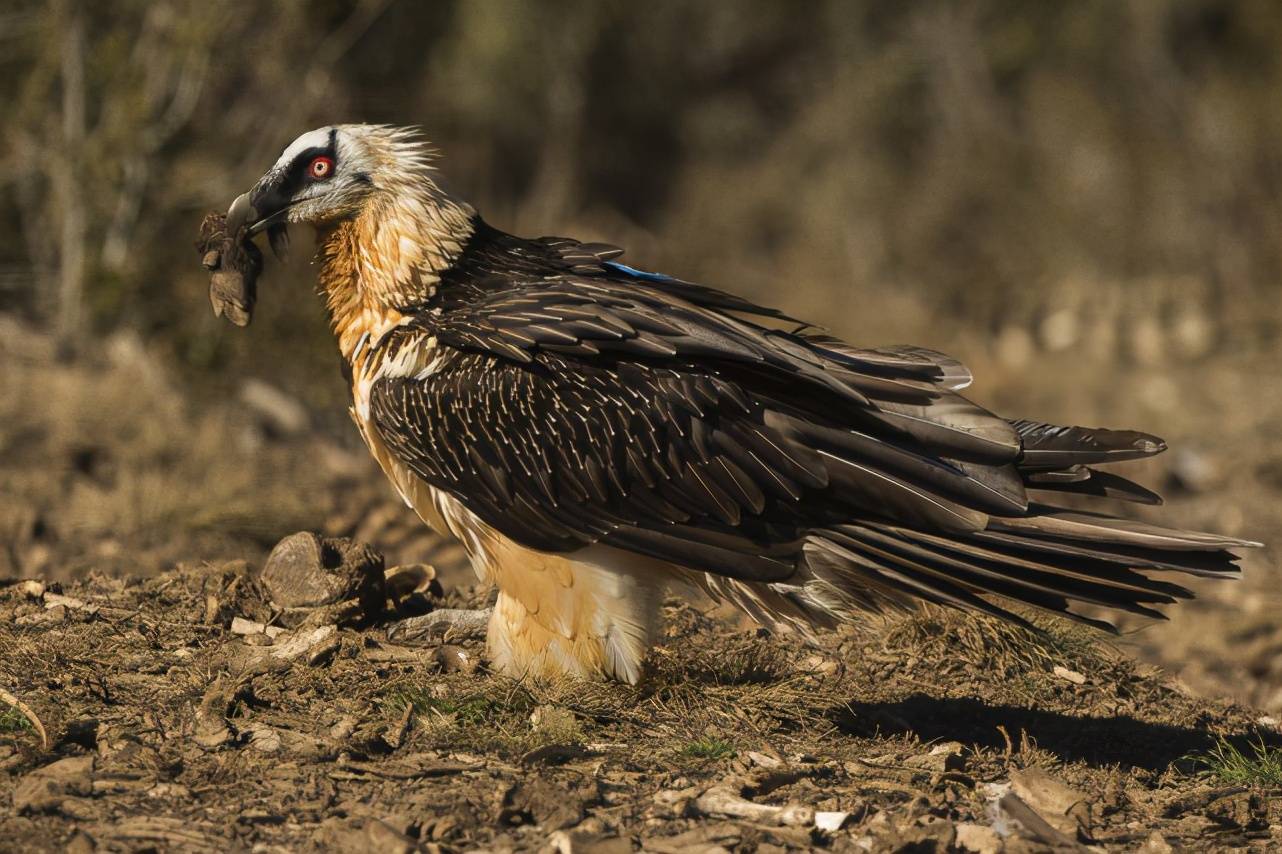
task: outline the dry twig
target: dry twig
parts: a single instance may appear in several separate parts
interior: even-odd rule
[[[19,711],[32,725],[40,737],[42,749],[48,750],[49,746],[49,741],[46,729],[38,716],[27,704],[6,690],[0,688],[0,700],[8,704]]]

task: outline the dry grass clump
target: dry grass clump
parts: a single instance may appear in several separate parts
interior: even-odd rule
[[[927,660],[962,662],[1006,675],[1051,671],[1056,665],[1075,670],[1095,670],[1118,661],[1116,651],[1107,645],[1101,633],[1063,619],[1026,612],[1020,614],[1039,630],[1033,631],[989,616],[927,606],[906,616],[887,622],[876,633],[884,650]]]

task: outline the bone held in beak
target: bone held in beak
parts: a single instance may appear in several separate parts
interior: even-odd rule
[[[227,216],[211,213],[202,222],[196,248],[201,255],[202,266],[210,273],[210,301],[216,316],[225,317],[236,326],[245,327],[251,322],[256,298],[256,281],[262,269],[262,254],[249,237],[245,224],[254,214],[245,194],[232,203]]]

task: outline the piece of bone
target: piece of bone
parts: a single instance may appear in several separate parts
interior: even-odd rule
[[[466,609],[438,609],[427,614],[404,619],[391,625],[387,631],[388,639],[400,643],[423,643],[435,638],[449,637],[458,639],[484,637],[491,609],[470,610]]]
[[[210,301],[216,316],[224,316],[235,325],[243,327],[249,325],[256,300],[256,283],[263,265],[261,252],[245,232],[243,225],[229,233],[226,218],[218,214],[208,214],[202,222],[196,248],[201,255],[203,267],[210,272]]]
[[[815,811],[809,806],[791,804],[782,807],[755,803],[735,795],[730,789],[722,787],[712,787],[705,792],[694,801],[693,808],[704,815],[742,818],[758,822],[789,826],[808,827],[814,825]]]
[[[356,622],[377,616],[383,610],[385,595],[382,555],[367,544],[347,538],[325,538],[310,532],[299,532],[283,539],[274,547],[263,568],[261,580],[274,605],[283,610],[281,619],[289,625],[318,621],[308,619],[310,612],[350,602],[353,607],[341,607],[336,613],[325,613],[325,621]]]

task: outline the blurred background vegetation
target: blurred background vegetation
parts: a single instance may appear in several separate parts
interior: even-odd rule
[[[947,344],[950,324],[962,325],[1018,356],[1032,346],[1151,361],[1276,342],[1282,274],[1282,7],[1272,0],[1096,0],[1049,4],[1002,0],[946,2],[569,2],[364,0],[279,2],[9,0],[0,16],[0,90],[7,105],[0,168],[0,308],[60,330],[67,343],[124,326],[136,329],[197,381],[246,364],[295,386],[333,362],[319,311],[305,295],[309,237],[296,234],[293,265],[268,272],[256,334],[241,336],[213,321],[190,244],[203,212],[227,207],[299,132],[338,120],[421,124],[444,154],[443,172],[497,226],[533,234],[565,232],[624,244],[632,261],[735,289],[866,339],[904,330]],[[271,345],[291,358],[262,360]]]
[[[440,149],[447,183],[501,229],[619,243],[631,263],[739,292],[867,344],[909,342],[953,352],[976,369],[976,399],[1013,415],[1154,430],[1178,448],[1137,471],[1173,498],[1162,519],[1270,540],[1282,530],[1282,138],[1282,5],[1274,0],[975,0],[766,2],[424,0],[319,0],[315,2],[6,0],[0,11],[0,409],[0,574],[152,570],[176,561],[255,555],[298,526],[361,534],[404,559],[422,559],[423,541],[389,535],[388,524],[418,531],[369,465],[343,412],[347,393],[312,280],[310,236],[296,228],[289,262],[268,261],[253,327],[245,333],[213,318],[193,244],[200,219],[247,189],[296,135],[325,123],[361,121],[418,124]],[[1155,659],[1200,669],[1202,683],[1282,710],[1282,585],[1268,554],[1251,557],[1249,582],[1179,611],[1173,632],[1146,634]],[[1190,649],[1228,624],[1252,634],[1220,658]]]

